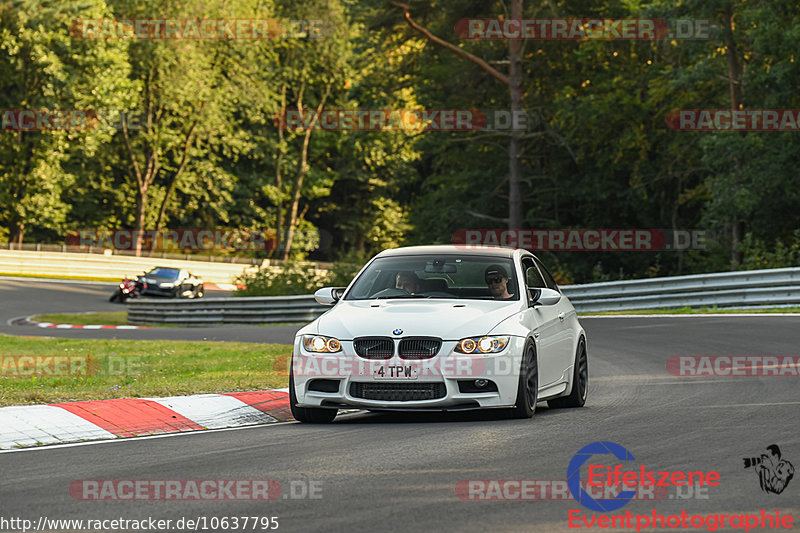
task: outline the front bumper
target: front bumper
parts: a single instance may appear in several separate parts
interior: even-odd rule
[[[467,355],[455,353],[456,341],[444,341],[437,356],[426,359],[403,358],[397,355],[387,359],[365,359],[355,354],[352,341],[342,341],[342,351],[335,354],[313,354],[305,351],[300,337],[296,337],[292,362],[292,371],[297,402],[300,407],[356,408],[384,410],[428,411],[510,407],[515,404],[521,360],[526,339],[513,336],[503,352],[485,355]],[[483,390],[474,385],[476,380],[488,381]]]
[[[174,297],[177,295],[179,288],[173,287],[166,288],[162,288],[157,286],[148,284],[148,286],[141,291],[141,295],[150,295],[157,296]]]

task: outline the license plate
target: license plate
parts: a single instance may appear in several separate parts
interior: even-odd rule
[[[373,370],[373,375],[375,379],[416,379],[418,374],[418,370],[415,366],[409,365],[381,365],[374,369]]]

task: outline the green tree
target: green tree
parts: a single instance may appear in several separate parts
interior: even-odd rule
[[[77,18],[98,18],[111,15],[103,0],[57,2],[26,0],[3,5],[0,9],[0,37],[1,107],[7,110],[91,110],[102,117],[106,111],[124,109],[129,105],[132,86],[129,82],[126,58],[127,43],[102,40],[76,40],[69,33],[70,24]],[[9,229],[12,239],[20,244],[27,230],[52,237],[64,227],[70,206],[61,196],[69,197],[70,189],[78,177],[64,169],[70,159],[89,158],[106,149],[112,133],[104,127],[66,131],[62,130],[22,131],[5,122],[0,147],[0,223]],[[8,119],[13,115],[7,112],[3,118]],[[76,114],[76,124],[80,123],[80,115]],[[86,126],[96,125],[88,120]]]

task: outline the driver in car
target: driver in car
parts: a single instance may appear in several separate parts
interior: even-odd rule
[[[408,271],[397,273],[395,287],[405,291],[412,295],[420,293],[422,284],[419,278],[415,273]]]
[[[503,266],[495,264],[486,268],[485,273],[485,280],[492,296],[496,300],[503,300],[512,298],[514,296],[508,292],[507,284],[509,279],[505,269]]]

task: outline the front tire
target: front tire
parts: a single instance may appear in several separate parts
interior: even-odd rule
[[[573,384],[571,394],[564,397],[548,400],[548,406],[551,408],[571,408],[582,407],[585,403],[588,393],[588,360],[585,340],[581,337],[577,350],[573,373]]]
[[[523,358],[521,365],[518,384],[518,391],[516,399],[515,406],[511,411],[512,418],[531,418],[535,411],[538,398],[538,363],[535,350],[533,343],[529,341],[525,346]]]
[[[296,421],[307,423],[313,423],[322,424],[331,423],[338,414],[338,409],[309,408],[299,407],[298,408],[293,375],[293,371],[290,371],[289,395],[291,412]]]

